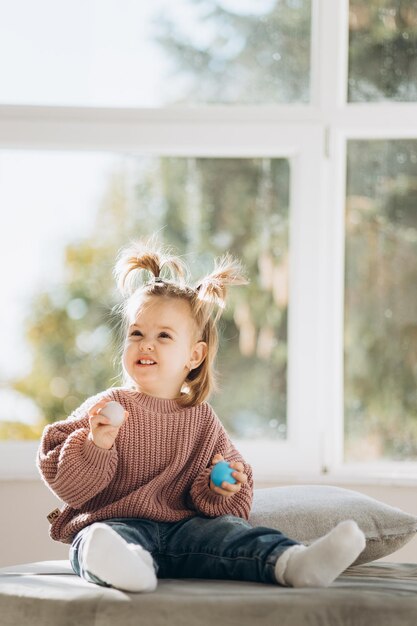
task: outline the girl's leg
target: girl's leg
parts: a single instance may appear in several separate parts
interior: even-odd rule
[[[154,523],[147,520],[125,519],[115,519],[93,524],[81,530],[76,536],[70,549],[70,559],[74,571],[85,580],[106,586],[110,586],[132,592],[145,591],[153,591],[157,586],[156,567],[150,552],[154,549],[157,536]]]
[[[365,546],[365,537],[355,522],[349,520],[340,524],[329,533],[308,547],[303,546],[285,536],[278,531],[265,527],[253,527],[243,519],[229,515],[216,518],[195,517],[185,521],[171,524],[161,524],[161,552],[159,556],[160,569],[158,573],[159,577],[181,577],[230,579],[280,584],[297,587],[310,586],[327,586],[356,559]]]
[[[264,527],[253,527],[241,518],[229,515],[215,518],[195,517],[180,522],[160,524],[161,542],[160,554],[158,555],[159,569],[158,574],[159,578],[184,578],[233,579],[276,584],[275,565],[277,560],[289,547],[299,545],[276,530]]]

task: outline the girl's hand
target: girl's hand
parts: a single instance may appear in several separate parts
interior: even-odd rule
[[[242,463],[238,461],[229,462],[230,467],[236,470],[231,474],[237,482],[233,484],[223,481],[221,487],[216,487],[210,478],[210,489],[216,493],[225,497],[229,497],[240,491],[242,484],[246,483],[248,479],[246,474],[244,472],[244,467]],[[221,454],[216,454],[213,458],[211,462],[213,466],[220,461],[225,460]]]
[[[112,447],[119,431],[129,413],[125,410],[125,419],[119,427],[112,426],[109,418],[100,414],[101,409],[105,407],[110,400],[106,399],[102,399],[90,409],[88,413],[89,417],[90,430],[89,437],[97,447],[108,450]]]

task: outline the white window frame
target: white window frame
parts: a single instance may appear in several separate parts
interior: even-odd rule
[[[320,207],[322,190],[320,164],[324,148],[324,137],[320,125],[310,122],[302,126],[282,123],[233,119],[224,124],[221,112],[215,120],[213,111],[209,111],[213,123],[207,124],[206,120],[166,120],[164,112],[147,112],[145,121],[141,114],[133,113],[135,120],[127,122],[123,112],[111,111],[68,111],[44,110],[30,111],[27,118],[23,109],[17,112],[10,109],[7,121],[0,119],[0,145],[15,149],[32,149],[89,150],[120,151],[138,154],[209,157],[286,157],[290,163],[290,274],[289,343],[291,347],[288,376],[288,439],[284,442],[257,442],[252,445],[245,441],[237,443],[253,461],[259,473],[281,472],[283,465],[295,473],[298,465],[297,459],[303,459],[305,469],[319,468],[320,451],[319,432],[315,427],[318,418],[315,414],[315,395],[319,384],[310,373],[318,371],[315,363],[318,316],[315,295],[319,269],[315,243],[320,231],[320,225],[315,212],[309,208],[312,197]],[[34,455],[34,444],[4,444],[14,454],[1,454],[0,471],[4,476],[7,471],[6,462],[14,473],[19,470],[13,460],[20,454],[26,459],[25,447]],[[26,475],[31,470],[20,460],[22,470]],[[298,393],[299,388],[306,390],[303,394]],[[279,460],[275,467],[274,458]]]
[[[326,204],[329,211],[328,218],[334,221],[332,228],[333,241],[328,241],[328,256],[333,259],[334,265],[327,264],[326,271],[321,272],[321,277],[328,285],[322,311],[323,321],[327,318],[326,326],[331,330],[334,342],[325,342],[321,355],[322,360],[328,359],[334,364],[333,371],[328,370],[329,390],[322,396],[323,410],[328,417],[332,415],[337,419],[328,419],[324,447],[323,465],[336,477],[362,482],[365,477],[386,481],[408,484],[417,482],[417,462],[388,462],[380,461],[371,463],[345,462],[343,458],[343,430],[344,414],[343,377],[344,323],[345,227],[344,220],[346,196],[346,157],[347,141],[355,140],[417,139],[417,105],[401,103],[394,105],[351,105],[341,121],[334,124],[329,140],[332,185],[330,185],[331,202]],[[331,298],[332,291],[341,294],[338,298]],[[396,120],[388,126],[387,120]]]
[[[290,284],[288,386],[288,432],[286,441],[236,441],[237,446],[252,464],[258,480],[304,479],[333,480],[362,478],[364,474],[383,479],[417,479],[417,464],[377,464],[373,467],[343,464],[343,319],[346,141],[351,138],[417,137],[417,104],[346,104],[348,29],[348,0],[312,0],[311,103],[307,105],[245,106],[147,109],[104,109],[61,107],[0,106],[0,149],[27,150],[104,151],[165,156],[238,157],[284,157],[290,159]],[[0,479],[37,477],[34,461],[37,443],[31,442],[0,442]]]

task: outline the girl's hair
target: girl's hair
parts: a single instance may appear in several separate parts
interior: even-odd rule
[[[118,286],[124,298],[121,308],[124,325],[124,335],[126,336],[128,327],[141,305],[143,297],[150,296],[181,299],[188,302],[199,334],[197,341],[204,341],[207,345],[207,354],[203,362],[189,373],[186,379],[186,388],[177,400],[183,406],[193,406],[204,401],[216,387],[216,375],[214,363],[218,347],[218,339],[217,322],[224,308],[228,286],[247,284],[241,264],[229,254],[215,260],[214,270],[202,279],[193,288],[189,283],[189,272],[182,260],[158,246],[152,240],[147,242],[139,241],[120,251],[114,271]]]

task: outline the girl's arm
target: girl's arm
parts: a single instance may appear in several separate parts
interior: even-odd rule
[[[232,443],[222,425],[220,423],[220,431],[214,447],[214,453],[220,455],[228,462],[240,462],[244,468],[242,472],[246,475],[247,481],[240,484],[240,489],[232,495],[226,496],[216,492],[210,488],[210,475],[213,466],[211,464],[200,473],[195,480],[190,490],[190,496],[192,504],[197,511],[209,517],[215,517],[228,514],[248,519],[251,508],[253,496],[253,479],[252,470]]]
[[[111,481],[116,471],[118,459],[117,451],[114,445],[108,450],[98,447],[89,436],[90,430],[88,415],[86,406],[92,403],[87,401],[75,414],[76,418],[50,424],[44,430],[37,456],[37,465],[43,479],[51,490],[64,502],[73,508],[77,509],[104,489]]]

